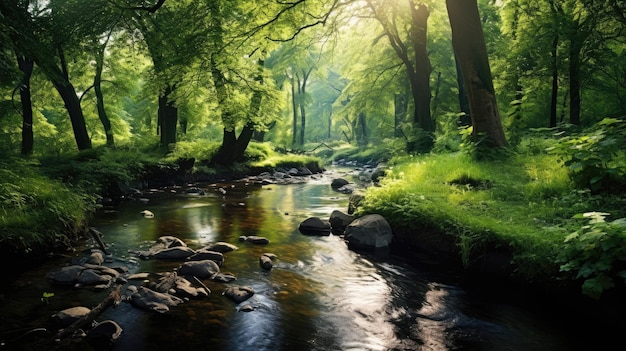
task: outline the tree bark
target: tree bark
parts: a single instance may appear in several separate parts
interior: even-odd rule
[[[298,107],[298,98],[295,91],[297,91],[295,77],[291,76],[291,82],[292,104],[292,110],[293,114],[292,123],[292,147],[296,146],[297,141],[297,137]]]
[[[430,84],[430,74],[432,70],[427,51],[427,24],[430,13],[428,7],[422,3],[417,4],[413,1],[409,0],[409,4],[411,8],[412,21],[411,32],[411,39],[415,57],[415,75],[411,78],[413,87],[412,91],[415,104],[414,119],[415,124],[427,132],[435,132],[435,126],[431,117],[430,108],[431,97]]]
[[[22,80],[19,87],[20,93],[20,98],[22,109],[22,146],[21,151],[22,155],[31,155],[33,151],[34,140],[33,131],[33,116],[31,96],[30,85],[30,79],[33,71],[34,61],[18,54],[17,58],[19,69],[23,72]]]
[[[401,130],[401,123],[405,122],[408,106],[408,101],[406,93],[394,94],[394,137],[401,137],[403,134]]]
[[[173,86],[168,85],[165,91],[160,95],[158,100],[159,106],[158,114],[160,134],[160,142],[162,146],[167,146],[171,144],[175,144],[177,141],[177,135],[178,111],[177,107],[175,107],[174,103],[170,98],[174,90]]]
[[[357,144],[360,146],[366,146],[368,143],[368,136],[366,119],[366,115],[363,111],[358,114],[356,126],[356,134]]]
[[[112,147],[115,145],[114,137],[110,120],[108,116],[104,107],[104,99],[101,87],[103,66],[104,64],[104,53],[105,47],[102,47],[96,55],[96,71],[94,79],[94,89],[96,97],[96,102],[98,114],[100,120],[103,126],[106,137],[106,145]]]
[[[79,150],[91,149],[92,145],[86,128],[86,124],[81,106],[80,105],[79,99],[73,86],[69,81],[65,80],[62,81],[54,77],[49,76],[53,84],[63,100],[66,108],[68,112],[74,133],[76,143]]]
[[[552,86],[551,95],[550,114],[549,127],[552,128],[556,127],[557,123],[558,85],[558,69],[557,56],[558,38],[558,34],[555,33],[552,44],[551,58],[552,70]]]
[[[507,145],[498,110],[483,32],[476,0],[446,0],[447,9],[452,30],[452,41],[455,53],[458,57],[465,87],[467,91],[470,104],[474,138],[484,135],[488,138],[493,146],[502,147]]]
[[[463,80],[463,77],[457,55],[454,55],[455,60],[457,85],[459,90],[458,98],[460,110],[463,114],[459,118],[459,125],[463,127],[467,127],[472,125],[470,106],[469,101]]]
[[[571,39],[569,53],[569,91],[570,95],[569,114],[569,123],[576,125],[580,125],[581,96],[580,93],[581,86],[580,81],[580,52],[582,48],[582,44],[579,41],[575,34],[573,39]]]

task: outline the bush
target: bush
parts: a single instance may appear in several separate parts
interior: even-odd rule
[[[610,193],[624,193],[626,189],[626,158],[623,151],[624,139],[626,132],[626,124],[622,119],[606,118],[598,123],[585,133],[561,138],[550,151],[559,155],[569,171],[570,176],[579,189],[589,189],[593,194]]]
[[[582,227],[565,238],[565,249],[561,255],[560,260],[562,262],[561,271],[575,273],[575,279],[583,279],[582,292],[587,295],[597,299],[606,290],[615,286],[616,281],[626,282],[626,231],[626,218],[622,218],[611,221],[605,221],[609,213],[597,212],[588,212],[574,216],[575,218],[588,220],[588,224]]]

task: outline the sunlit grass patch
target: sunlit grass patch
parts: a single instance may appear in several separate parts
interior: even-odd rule
[[[531,276],[539,271],[554,270],[556,266],[551,261],[567,232],[561,225],[571,216],[563,206],[555,206],[555,202],[571,188],[566,172],[553,156],[514,156],[506,160],[476,162],[464,153],[395,158],[380,187],[368,189],[360,213],[377,212],[387,217],[390,222],[401,227],[421,226],[456,236],[464,259],[469,259],[477,248],[493,245],[515,248],[516,255],[514,259],[519,271]],[[553,219],[566,217],[559,222]]]

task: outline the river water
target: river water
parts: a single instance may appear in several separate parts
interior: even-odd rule
[[[221,270],[235,275],[238,280],[228,283],[203,281],[212,291],[210,297],[190,300],[162,314],[141,310],[126,302],[105,311],[97,320],[114,319],[124,330],[114,346],[88,347],[120,350],[307,350],[602,350],[614,334],[604,328],[601,320],[588,320],[573,310],[512,289],[469,285],[453,273],[439,271],[437,267],[394,256],[377,257],[349,250],[341,237],[334,235],[322,237],[305,236],[298,231],[298,224],[310,216],[327,218],[335,208],[347,212],[348,196],[334,191],[329,185],[333,177],[350,175],[327,173],[300,184],[262,186],[246,182],[195,184],[206,192],[202,195],[185,195],[185,187],[158,189],[143,195],[143,200],[125,201],[116,210],[99,214],[94,223],[108,246],[107,265],[125,265],[132,272],[170,272],[179,266],[181,262],[138,259],[133,252],[148,249],[159,236],[170,235],[183,239],[191,248],[199,248],[213,242],[223,241],[237,245],[239,249],[227,253]],[[52,349],[49,339],[52,334],[49,318],[56,311],[79,305],[93,308],[108,293],[51,285],[44,275],[70,260],[61,256],[4,284],[0,290],[1,349]],[[255,308],[247,313],[220,293],[230,285],[250,285],[257,293],[247,302]],[[278,256],[271,271],[260,269],[258,258],[267,251]],[[241,235],[262,235],[271,241],[267,246],[238,241]],[[154,218],[145,218],[139,213],[147,209],[154,213]],[[76,349],[90,349],[82,342]],[[54,293],[51,297],[43,298],[43,293]],[[142,284],[133,280],[127,284]]]

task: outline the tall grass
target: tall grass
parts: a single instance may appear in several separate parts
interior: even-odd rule
[[[17,159],[6,159],[0,163],[0,246],[5,254],[24,254],[36,250],[48,249],[53,251],[55,247],[69,245],[69,242],[77,237],[77,229],[84,227],[90,212],[95,206],[94,198],[69,188],[60,181],[48,178],[41,173],[35,163]]]

